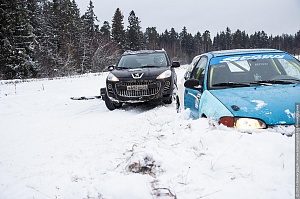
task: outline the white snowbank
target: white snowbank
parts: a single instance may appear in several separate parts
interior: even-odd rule
[[[99,75],[88,75],[78,78],[70,78],[27,82],[15,84],[0,84],[0,198],[20,199],[37,198],[81,199],[85,198],[120,199],[175,198],[179,199],[202,198],[279,198],[294,198],[295,182],[295,139],[266,130],[251,134],[241,133],[235,130],[222,127],[210,127],[206,119],[190,120],[186,109],[177,115],[174,104],[168,105],[144,105],[124,106],[121,110],[108,111],[102,100],[74,101],[69,98],[73,96],[99,95],[99,88],[104,86],[106,74]],[[182,79],[184,70],[178,69],[178,80]]]

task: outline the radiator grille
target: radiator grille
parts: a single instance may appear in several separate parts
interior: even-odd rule
[[[160,90],[161,85],[160,82],[150,81],[137,81],[133,82],[124,82],[117,84],[116,85],[116,93],[121,96],[126,97],[136,97],[149,96],[156,95]],[[127,86],[134,86],[136,85],[147,85],[148,88],[143,90],[129,90],[128,91]]]

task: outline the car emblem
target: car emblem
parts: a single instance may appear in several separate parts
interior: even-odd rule
[[[142,77],[144,73],[133,73],[132,76],[134,79],[138,79],[142,78]]]

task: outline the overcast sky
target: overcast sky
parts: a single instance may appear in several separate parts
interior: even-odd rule
[[[184,26],[186,27],[188,32],[194,34],[199,31],[201,34],[206,30],[211,31],[211,36],[215,36],[217,32],[225,31],[227,25],[234,33],[237,29],[244,30],[249,34],[253,34],[256,31],[264,30],[268,35],[294,34],[300,30],[300,0],[93,0],[95,14],[98,18],[100,27],[102,26],[104,21],[108,21],[111,25],[112,18],[117,8],[119,8],[124,16],[124,25],[127,29],[128,21],[128,15],[132,9],[141,22],[141,26],[143,31],[148,27],[156,27],[158,33],[163,33],[167,28],[168,32],[173,27],[177,32],[181,32]],[[90,0],[76,0],[82,15],[86,11]]]

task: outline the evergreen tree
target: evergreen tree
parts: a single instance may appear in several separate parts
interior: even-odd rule
[[[81,17],[83,22],[81,38],[80,42],[82,46],[81,47],[82,50],[81,55],[81,64],[80,64],[82,72],[91,71],[93,67],[93,63],[92,58],[100,43],[100,33],[99,26],[95,24],[95,21],[98,21],[93,9],[94,9],[94,7],[92,1],[90,0],[90,2],[87,10],[83,16]]]
[[[296,55],[300,55],[300,31],[298,31],[295,35],[295,49],[296,47],[295,52]]]
[[[188,40],[187,35],[188,35],[186,27],[184,26],[181,33],[179,35],[180,42],[180,46],[183,51],[186,51],[187,49],[188,44]]]
[[[154,49],[152,50],[158,49],[158,44],[159,34],[157,32],[156,27],[149,27],[147,28],[146,29],[146,30],[144,34],[144,41],[146,49]]]
[[[164,49],[167,49],[168,47],[168,43],[170,39],[169,31],[166,29],[159,37],[159,46]]]
[[[242,32],[242,36],[241,47],[245,49],[249,48],[249,35],[245,33],[247,32],[243,31]]]
[[[108,42],[109,41],[110,41],[111,28],[108,21],[104,21],[103,25],[100,29],[100,31],[102,38]]]
[[[213,49],[216,50],[220,50],[220,36],[218,32],[217,35],[214,37],[213,42]]]
[[[188,34],[187,30],[185,26],[182,31],[179,35],[181,46],[181,52],[182,50],[183,54],[185,54],[187,55],[186,60],[191,60],[192,58],[193,53],[194,55],[193,50],[194,52],[193,45],[193,37],[189,32]]]
[[[75,0],[72,0],[71,4],[70,5],[70,15],[71,17],[70,22],[69,31],[71,34],[71,39],[72,37],[71,44],[72,48],[69,52],[73,52],[74,56],[73,55],[74,61],[74,69],[75,67],[76,71],[79,71],[80,67],[80,41],[82,26],[81,28],[82,22],[82,21],[80,17],[80,12]]]
[[[234,34],[233,32],[232,39],[232,47],[234,48],[238,48],[238,49],[242,48],[242,33],[238,28]]]
[[[272,40],[272,46],[271,47],[275,49],[281,49],[281,44],[282,46],[281,41],[281,37],[279,36],[275,36]]]
[[[282,35],[283,41],[282,50],[288,52],[292,53],[290,54],[295,54],[295,48],[294,50],[295,43],[295,39],[292,35],[288,34],[284,34]]]
[[[179,36],[177,32],[176,32],[174,28],[171,28],[170,32],[169,30],[169,39],[168,43],[169,41],[171,52],[170,50],[171,57],[175,57],[179,56],[180,50],[180,45]]]
[[[203,37],[203,44],[204,52],[207,52],[211,50],[212,46],[212,42],[210,37],[210,33],[207,29],[203,34],[202,39]]]
[[[166,30],[160,34],[156,31],[156,27],[148,27],[144,33],[141,30],[140,24],[141,22],[132,9],[129,15],[128,20],[129,24],[126,31],[124,30],[123,19],[123,15],[118,7],[112,19],[112,28],[106,20],[100,30],[98,24],[96,26],[97,18],[94,12],[94,7],[91,0],[86,12],[80,18],[80,13],[75,0],[18,0],[12,1],[0,0],[0,79],[34,77],[38,74],[41,77],[45,77],[68,75],[78,72],[97,71],[101,70],[108,65],[115,64],[123,50],[128,49],[136,50],[143,49],[153,49],[164,48],[171,57],[178,57],[183,63],[187,63],[194,56],[212,50],[220,50],[236,48],[273,48],[286,51],[292,54],[300,54],[300,31],[293,35],[285,34],[274,36],[269,36],[262,30],[249,35],[244,31],[237,29],[233,34],[228,26],[225,31],[218,32],[212,42],[208,29],[201,36],[200,32],[193,36],[187,31],[186,27],[178,34],[172,27],[170,31]]]
[[[231,49],[232,47],[232,36],[231,31],[229,27],[226,28],[225,38],[225,42],[226,44],[225,49]]]
[[[226,35],[224,31],[221,31],[220,35],[219,44],[219,48],[220,50],[224,50],[227,49],[226,44],[227,43],[226,40]]]
[[[89,5],[86,12],[85,13],[82,17],[84,24],[85,31],[92,37],[96,34],[95,33],[99,32],[99,26],[94,24],[96,23],[94,22],[98,21],[97,17],[94,12],[94,8],[92,0],[90,0]]]
[[[132,10],[129,15],[128,20],[129,26],[128,24],[127,33],[127,43],[128,41],[126,48],[130,50],[139,50],[143,49],[143,32],[142,34],[140,23],[141,23],[138,17],[136,17],[135,12]]]
[[[13,55],[13,51],[12,46],[10,41],[12,38],[11,32],[9,28],[8,28],[11,22],[9,16],[10,18],[10,10],[13,10],[8,6],[10,6],[8,1],[4,0],[0,0],[0,25],[1,23],[0,30],[0,64],[1,62],[0,69],[0,79],[8,78],[12,78],[13,69],[10,67],[11,57]]]
[[[53,8],[53,4],[46,0],[40,0],[38,4],[36,11],[35,11],[37,23],[34,27],[34,32],[37,38],[37,42],[38,44],[36,49],[35,56],[38,61],[39,65],[39,76],[46,77],[54,75],[54,66],[56,66],[56,59],[55,52],[57,52],[57,40],[55,39],[57,31],[55,31],[54,26],[55,22],[53,22],[54,17],[53,14],[54,9]]]
[[[267,34],[268,33],[265,33],[262,29],[261,34],[261,48],[269,48],[270,42],[269,43],[269,38]]]
[[[194,52],[195,54],[193,55],[198,55],[203,53],[203,47],[202,36],[200,32],[197,32],[195,36],[194,34]]]
[[[13,1],[0,1],[1,18],[0,19],[1,23],[0,34],[1,49],[0,55],[1,67],[0,71],[4,74],[5,78],[17,78],[34,77],[36,74],[36,63],[33,57],[33,50],[34,46],[35,38],[32,27],[30,23],[30,19],[28,13],[27,4],[26,0],[17,0]]]
[[[80,16],[79,11],[75,2],[76,1],[64,0],[60,0],[59,22],[60,26],[59,27],[59,45],[60,47],[58,53],[59,61],[59,74],[64,75],[70,75],[74,73],[79,64],[79,58],[78,60],[79,55],[78,48],[79,37],[78,33],[81,28],[77,25],[80,20]]]
[[[119,45],[120,49],[124,50],[125,48],[126,41],[126,37],[124,27],[123,19],[124,17],[119,8],[117,8],[113,17],[112,22],[112,28],[111,32],[112,36],[112,40],[116,42]]]

